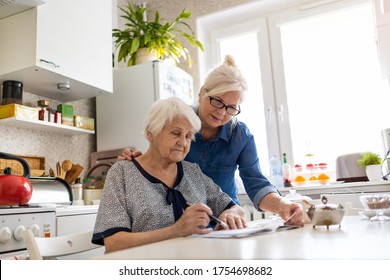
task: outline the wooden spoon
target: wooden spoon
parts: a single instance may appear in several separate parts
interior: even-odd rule
[[[64,160],[62,164],[63,176],[63,178],[65,178],[68,171],[71,170],[73,164],[72,163],[70,160]]]
[[[57,173],[57,177],[60,178],[64,179],[64,175],[65,175],[62,168],[60,163],[58,161],[56,164]]]

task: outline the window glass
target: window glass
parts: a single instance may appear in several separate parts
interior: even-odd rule
[[[389,80],[382,80],[381,77],[375,40],[375,31],[370,4],[355,7],[285,24],[280,27],[282,44],[287,98],[294,163],[308,164],[308,158],[304,156],[309,153],[313,154],[312,161],[318,162],[326,162],[330,168],[334,170],[337,156],[349,153],[362,152],[369,150],[384,155],[384,150],[381,135],[381,130],[390,127],[388,112],[388,106],[390,102]]]
[[[219,41],[219,45],[220,61],[224,61],[224,57],[229,54],[233,56],[238,67],[246,79],[248,84],[248,91],[246,94],[245,99],[241,106],[241,112],[237,117],[239,121],[243,121],[249,128],[255,139],[256,144],[260,161],[260,165],[265,175],[269,175],[268,152],[267,137],[265,123],[264,107],[260,68],[259,49],[256,30],[245,34],[241,34],[224,38]],[[242,49],[244,45],[246,49]]]

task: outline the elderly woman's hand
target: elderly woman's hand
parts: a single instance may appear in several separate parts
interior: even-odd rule
[[[222,221],[227,225],[228,225],[229,229],[239,229],[247,227],[247,222],[245,216],[245,211],[240,206],[236,205],[235,205],[230,208],[222,212],[219,218]],[[215,228],[215,230],[225,229],[219,223]]]
[[[175,231],[179,237],[187,236],[193,234],[203,234],[208,233],[212,231],[212,229],[207,227],[210,221],[210,215],[212,215],[212,211],[207,205],[200,203],[196,203],[198,204],[193,204],[186,208],[182,215],[179,219],[173,226]]]

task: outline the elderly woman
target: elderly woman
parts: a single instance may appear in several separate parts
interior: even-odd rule
[[[109,252],[150,243],[193,234],[204,234],[213,230],[210,226],[210,219],[212,215],[221,217],[226,226],[233,229],[246,227],[245,214],[241,207],[235,204],[230,197],[219,188],[210,178],[203,174],[198,165],[183,160],[189,151],[195,134],[201,127],[200,121],[193,109],[178,98],[173,97],[153,103],[145,121],[145,133],[150,144],[146,153],[130,161],[119,161],[112,166],[108,172],[96,222],[92,242],[98,244],[104,244],[107,252]]]

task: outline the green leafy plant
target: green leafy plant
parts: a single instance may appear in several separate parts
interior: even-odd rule
[[[371,152],[364,152],[361,158],[357,160],[357,164],[363,166],[364,168],[369,165],[373,165],[380,164],[382,163],[382,159],[378,154]]]
[[[119,47],[118,62],[128,60],[127,66],[136,65],[135,56],[138,49],[147,47],[150,51],[155,50],[157,54],[157,58],[161,60],[167,57],[172,59],[178,64],[181,57],[188,61],[190,68],[193,62],[190,56],[188,49],[177,39],[181,37],[188,41],[194,48],[198,47],[204,52],[203,44],[195,38],[193,30],[185,21],[190,18],[192,13],[184,9],[172,22],[162,23],[158,11],[155,12],[154,20],[149,22],[144,20],[144,14],[148,9],[140,5],[135,9],[129,1],[126,8],[119,7],[124,14],[121,17],[127,20],[124,30],[117,29],[113,29],[114,44],[118,50]]]

